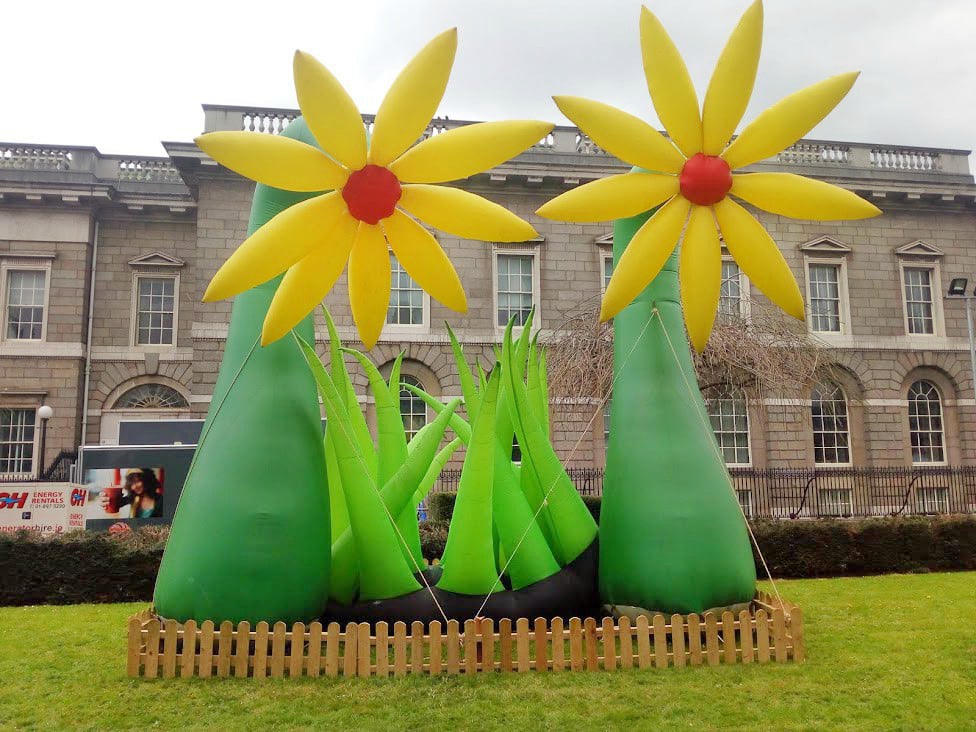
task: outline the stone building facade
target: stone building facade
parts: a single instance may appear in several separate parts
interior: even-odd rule
[[[130,419],[204,418],[215,382],[230,314],[230,302],[203,304],[199,300],[212,275],[245,236],[253,184],[209,161],[192,143],[164,143],[169,157],[149,159],[102,155],[96,149],[0,143],[0,416],[2,423],[0,474],[37,471],[40,404],[53,406],[43,465],[63,449],[116,442],[120,423]],[[800,173],[846,187],[882,207],[883,216],[860,222],[798,222],[755,211],[781,248],[807,297],[809,329],[840,366],[805,398],[763,398],[733,389],[714,396],[713,425],[729,464],[757,467],[956,465],[976,463],[976,413],[964,300],[945,296],[950,279],[963,276],[976,285],[976,191],[966,151],[806,140],[752,169]],[[458,396],[460,388],[443,323],[448,320],[472,357],[488,362],[507,318],[534,306],[546,338],[560,325],[563,314],[599,297],[610,269],[611,225],[551,223],[533,214],[542,203],[570,187],[623,170],[623,165],[597,148],[575,128],[558,127],[546,140],[507,164],[460,183],[531,221],[540,238],[518,244],[490,244],[435,234],[459,272],[470,302],[466,316],[448,311],[413,286],[407,275],[395,271],[389,324],[370,356],[387,368],[400,350],[406,351],[403,372],[438,397]],[[555,441],[562,457],[573,466],[603,465],[606,419],[599,399],[554,404]],[[273,135],[295,117],[291,110],[205,106],[205,129],[248,129]],[[730,260],[725,264],[722,307],[747,317],[751,303],[762,300]],[[346,342],[356,346],[344,275],[326,299]],[[414,425],[426,417],[422,407],[405,399],[404,408]],[[356,386],[369,409],[364,376],[356,372]],[[462,123],[435,121],[431,133]],[[325,326],[318,315],[320,350]]]

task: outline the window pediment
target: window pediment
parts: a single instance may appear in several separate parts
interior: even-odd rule
[[[852,250],[850,246],[830,236],[821,236],[800,246],[801,251],[823,255],[848,255]]]
[[[154,252],[129,260],[128,265],[131,267],[152,267],[181,268],[185,265],[185,261],[176,257],[169,255],[159,251]]]
[[[920,256],[923,257],[940,257],[944,256],[944,251],[937,247],[921,240],[916,240],[894,250],[896,255],[902,257]]]

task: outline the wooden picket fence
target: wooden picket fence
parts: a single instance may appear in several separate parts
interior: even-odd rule
[[[283,623],[231,624],[162,621],[147,610],[129,619],[127,672],[130,677],[198,677],[401,676],[408,674],[469,674],[482,672],[587,671],[731,663],[804,661],[802,609],[760,592],[749,608],[737,614],[676,615],[602,620],[571,618],[567,624],[561,618],[494,622],[489,619],[442,623],[393,623],[392,632],[387,623],[348,623],[343,630],[337,623],[297,623],[289,628]]]

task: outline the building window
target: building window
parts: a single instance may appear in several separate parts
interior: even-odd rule
[[[747,519],[751,519],[753,516],[753,509],[752,490],[748,489],[736,489],[737,498],[741,509],[744,515]]]
[[[36,409],[0,408],[0,474],[32,474],[33,466],[36,414]]]
[[[812,331],[823,333],[838,333],[842,332],[840,265],[815,262],[808,262],[808,294],[810,314],[810,327]]]
[[[921,513],[930,514],[944,514],[949,512],[948,488],[944,486],[924,486],[919,488],[917,493],[919,509]]]
[[[116,401],[112,409],[163,409],[188,408],[189,404],[182,394],[168,386],[156,383],[150,383],[134,387],[121,395]]]
[[[140,276],[136,278],[137,286],[136,321],[136,345],[174,345],[174,327],[176,312],[176,279],[172,277],[146,277]]]
[[[427,424],[427,407],[423,400],[411,391],[401,386],[400,393],[400,411],[406,435],[408,442]],[[421,382],[413,376],[403,374],[400,378],[400,384],[409,384],[423,390]]]
[[[605,402],[602,409],[603,417],[603,424],[604,446],[606,450],[609,445],[611,417],[611,400],[609,397]]]
[[[811,404],[814,453],[814,462],[818,465],[842,465],[850,463],[850,444],[847,403],[843,390],[836,384],[829,383],[816,386],[812,391]]]
[[[5,310],[5,337],[10,340],[42,340],[44,336],[44,325],[47,271],[43,270],[16,270],[12,269],[7,271]]]
[[[819,490],[820,504],[820,515],[834,517],[848,517],[853,516],[852,490],[848,488],[827,488]]]
[[[906,266],[902,268],[903,275],[904,295],[907,323],[907,332],[912,335],[919,334],[930,335],[935,334],[935,323],[933,299],[932,270],[928,268]]]
[[[721,285],[719,303],[719,315],[725,318],[739,318],[743,316],[743,292],[741,271],[737,263],[732,260],[723,260],[721,270]]]
[[[602,264],[602,292],[606,292],[613,274],[614,269],[613,258],[613,254],[604,254],[601,256]]]
[[[526,254],[498,253],[496,261],[497,278],[496,283],[497,306],[496,325],[504,328],[513,317],[515,326],[524,326],[535,300],[535,254]]]
[[[746,400],[741,390],[728,386],[721,388],[715,395],[707,400],[707,407],[712,428],[726,465],[750,465],[749,425]]]
[[[919,380],[911,384],[908,393],[908,406],[910,437],[913,464],[945,463],[943,417],[941,399],[937,390],[933,384],[927,381]]]
[[[425,321],[424,310],[424,292],[402,266],[393,253],[390,253],[391,275],[391,285],[390,298],[386,323],[390,325],[413,326],[423,325]]]

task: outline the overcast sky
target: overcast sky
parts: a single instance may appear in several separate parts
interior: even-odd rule
[[[393,78],[418,49],[438,32],[457,25],[460,49],[439,114],[456,119],[482,120],[534,117],[568,125],[549,97],[554,93],[587,96],[622,108],[660,126],[647,96],[639,55],[638,0],[368,0],[268,1],[69,2],[31,1],[3,4],[0,49],[0,141],[96,145],[102,152],[162,155],[161,140],[187,141],[203,130],[201,103],[296,107],[290,62],[295,47],[311,52],[341,80],[363,112],[374,112]],[[788,93],[833,74],[858,69],[864,72],[849,96],[810,136],[838,140],[971,149],[976,143],[976,2],[972,0],[766,0],[764,45],[755,91],[745,121]],[[748,0],[648,0],[648,7],[662,19],[686,59],[700,96],[704,94],[714,62]]]

